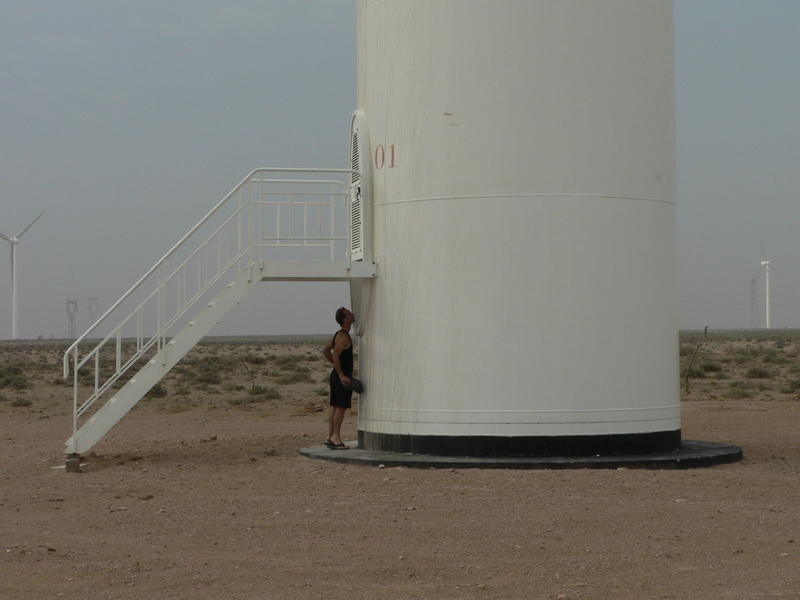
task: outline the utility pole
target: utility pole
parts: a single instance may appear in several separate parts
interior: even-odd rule
[[[69,330],[68,339],[74,339],[77,337],[75,331],[75,320],[77,313],[78,308],[78,304],[77,299],[73,300],[67,299],[66,303],[66,307],[67,313],[69,320]]]
[[[99,310],[97,297],[89,297],[87,300],[87,308],[89,312],[92,326],[95,323],[97,314]]]

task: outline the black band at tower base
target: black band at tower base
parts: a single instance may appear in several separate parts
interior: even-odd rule
[[[441,456],[484,457],[562,457],[611,456],[657,454],[681,450],[681,430],[631,434],[590,435],[574,436],[468,436],[412,435],[375,433],[359,430],[358,434],[359,448],[372,451]]]

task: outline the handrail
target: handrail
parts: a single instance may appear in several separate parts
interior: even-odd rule
[[[264,247],[289,247],[301,245],[332,248],[330,260],[334,260],[334,242],[347,240],[347,236],[334,236],[334,199],[340,196],[346,202],[351,169],[261,168],[252,171],[219,202],[116,302],[65,351],[63,362],[64,377],[68,379],[72,365],[74,382],[73,427],[76,432],[78,418],[145,354],[155,346],[160,350],[166,343],[167,331],[210,289],[233,267],[239,264],[239,274],[264,258]],[[150,279],[156,276],[155,289],[129,314],[81,359],[80,346]],[[166,267],[169,260],[234,198],[238,198],[238,204],[228,217],[177,266],[167,274]],[[94,391],[88,399],[79,405],[79,372],[94,358]],[[110,343],[114,345],[115,359],[114,371],[104,382],[100,381],[100,351]],[[122,328],[135,323],[136,329],[136,351],[124,361],[122,354]],[[331,186],[323,191],[274,191],[267,188],[272,185]],[[155,302],[156,332],[149,338],[145,335],[145,310]],[[268,178],[270,173],[347,176],[327,179],[301,178],[292,179]],[[170,315],[166,304],[167,286],[177,285],[177,309]],[[274,211],[276,236],[265,235],[264,220],[270,210]],[[300,213],[304,235],[295,236],[295,207]],[[196,292],[189,280],[189,269],[193,262],[197,263]],[[282,206],[288,211],[288,234],[282,231]],[[316,208],[315,223],[310,223],[309,207]],[[215,245],[217,253],[215,267],[211,254]],[[309,225],[317,232],[316,236],[309,234]],[[286,200],[272,200],[273,196],[290,198]],[[323,207],[328,211],[326,223],[323,217]],[[308,201],[307,197],[317,197],[317,202]],[[257,259],[253,254],[254,249],[258,249]],[[295,196],[305,198],[295,202]]]
[[[188,239],[214,216],[218,210],[245,185],[259,172],[278,172],[282,173],[295,172],[313,173],[315,172],[349,174],[354,172],[349,169],[318,169],[296,168],[259,168],[254,170],[236,186],[197,224],[178,242],[110,308],[81,335],[65,352],[64,367],[64,377],[69,377],[69,369],[67,356],[81,342],[117,308],[138,289],[141,284],[157,271],[160,266],[182,246],[184,242]]]

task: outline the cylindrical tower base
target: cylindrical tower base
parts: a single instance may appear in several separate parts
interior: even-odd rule
[[[360,441],[364,448],[452,456],[527,456],[659,453],[680,447],[677,304],[674,109],[672,2],[619,0],[419,0],[358,0],[359,111],[363,112],[370,185],[367,193],[372,259],[379,264],[379,276],[364,286],[360,318],[360,376],[368,387],[359,405]]]

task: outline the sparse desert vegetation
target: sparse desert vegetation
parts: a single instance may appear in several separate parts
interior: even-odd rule
[[[326,409],[330,366],[320,352],[327,336],[281,336],[264,338],[209,338],[200,343],[139,402],[157,410],[179,412],[191,408],[257,410],[267,413],[278,408],[293,407],[299,412],[317,412]],[[63,379],[61,361],[68,342],[46,341],[10,341],[0,343],[0,407],[25,408],[47,415],[61,415],[72,407],[72,381]],[[82,386],[92,387],[95,374],[89,369],[82,369],[79,378]],[[100,362],[101,373],[109,373],[114,363],[113,355],[109,352]],[[118,389],[135,371],[131,371],[113,386]]]
[[[681,376],[684,398],[696,400],[741,399],[796,401],[800,400],[800,330],[760,330],[756,331],[709,331],[703,343],[703,332],[682,332],[680,338]],[[685,392],[686,370],[690,362],[689,393]]]
[[[327,340],[327,336],[286,336],[267,338],[208,338],[192,350],[141,402],[156,409],[175,412],[197,407],[268,411],[288,405],[304,411],[324,410],[326,403],[330,367],[319,350]],[[687,400],[712,400],[739,399],[800,401],[800,330],[761,331],[709,331],[703,344],[703,332],[680,332],[680,378],[683,397]],[[22,408],[48,414],[61,414],[71,407],[72,382],[62,379],[61,362],[67,342],[43,341],[0,342],[0,407]],[[93,372],[81,373],[81,382],[89,387],[93,382]],[[686,371],[691,359],[689,393],[685,391]],[[113,364],[113,357],[106,356],[100,366]],[[119,388],[123,380],[114,385]]]

